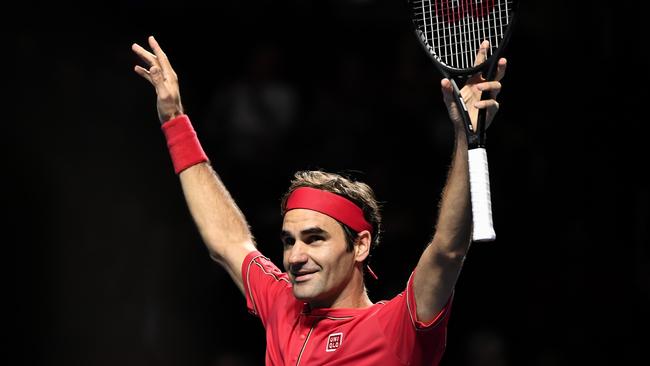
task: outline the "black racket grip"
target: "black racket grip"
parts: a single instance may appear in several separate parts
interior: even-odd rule
[[[487,109],[479,109],[477,125],[477,143],[479,147],[485,147],[486,141],[486,115]],[[491,97],[490,92],[484,90],[481,94],[481,101],[490,99]]]

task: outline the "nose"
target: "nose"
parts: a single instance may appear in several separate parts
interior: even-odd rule
[[[305,264],[308,260],[308,256],[306,252],[306,245],[300,241],[298,239],[291,247],[287,249],[288,253],[287,254],[287,261],[290,268],[298,266],[299,267]]]

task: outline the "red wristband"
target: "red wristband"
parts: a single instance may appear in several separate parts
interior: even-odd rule
[[[177,174],[192,166],[208,160],[207,156],[201,146],[196,133],[192,126],[188,116],[183,114],[166,122],[162,125],[162,129],[166,138],[167,144],[172,160],[175,172]]]

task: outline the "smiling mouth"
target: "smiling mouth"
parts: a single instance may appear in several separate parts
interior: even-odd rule
[[[316,272],[309,272],[305,273],[295,273],[293,274],[294,278],[294,282],[298,283],[305,282],[313,278],[314,277]]]

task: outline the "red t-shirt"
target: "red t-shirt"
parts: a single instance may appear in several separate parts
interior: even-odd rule
[[[406,289],[389,301],[383,301],[362,309],[347,308],[327,309],[322,308],[310,310],[309,305],[294,298],[288,276],[280,271],[271,261],[255,250],[247,256],[241,267],[248,310],[261,319],[266,331],[267,346],[266,353],[266,365],[353,365],[357,366],[376,365],[388,366],[395,365],[438,365],[446,346],[446,331],[451,303],[451,299],[439,314],[431,322],[425,323],[416,320],[416,311],[413,290],[413,274],[409,279]]]

